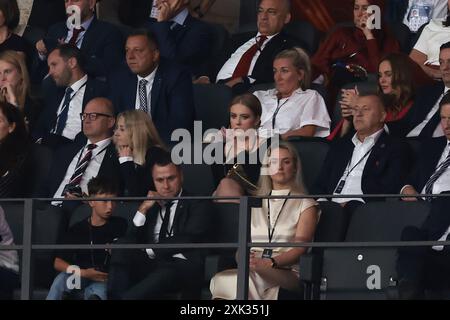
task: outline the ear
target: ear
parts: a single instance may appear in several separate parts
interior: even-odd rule
[[[78,66],[78,63],[75,57],[72,57],[68,59],[67,64],[71,70],[72,69],[73,69]]]
[[[153,58],[153,62],[155,62],[156,63],[160,61],[160,53],[159,49],[155,49],[155,50]]]
[[[94,11],[94,9],[97,3],[97,0],[90,0],[89,5],[90,10],[93,11]]]
[[[13,123],[9,125],[8,131],[10,134],[14,131],[16,127],[16,123],[14,121]]]
[[[285,18],[284,24],[288,24],[291,20],[291,13],[288,13]]]
[[[385,120],[387,115],[386,111],[382,111],[382,116],[380,120],[380,122],[385,123]]]
[[[95,201],[88,201],[89,206],[92,208],[94,207]]]

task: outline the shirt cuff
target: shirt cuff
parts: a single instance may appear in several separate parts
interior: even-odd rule
[[[121,165],[122,164],[126,162],[132,161],[134,160],[133,157],[119,157],[119,161]]]
[[[138,211],[137,211],[133,219],[133,222],[136,227],[140,227],[144,225],[146,221],[146,216],[140,212]]]
[[[154,249],[146,249],[146,252],[149,258],[151,259],[155,259],[156,256],[153,250]]]
[[[173,258],[177,258],[185,260],[187,260],[187,259],[184,255],[180,253],[181,254],[177,254],[173,255]]]
[[[38,53],[39,58],[41,61],[45,61],[47,58],[47,56],[45,55],[41,55],[43,54]]]

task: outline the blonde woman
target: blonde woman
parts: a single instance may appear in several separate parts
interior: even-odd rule
[[[22,55],[14,51],[9,50],[0,52],[0,101],[5,101],[17,107],[21,111],[24,116],[30,132],[38,116],[41,107],[35,100],[31,99],[29,92],[30,86],[29,76],[25,61]]]
[[[324,100],[317,91],[309,89],[311,84],[311,65],[310,60],[306,52],[299,48],[283,50],[275,58],[273,64],[275,89],[264,91],[257,91],[253,94],[260,100],[262,107],[261,130],[276,130],[284,140],[292,136],[310,136],[325,137],[329,135],[330,125],[330,118]]]
[[[251,218],[251,232],[252,242],[311,242],[320,216],[318,205],[313,199],[264,199],[262,208],[253,208]],[[249,300],[273,300],[278,298],[279,289],[282,288],[293,291],[299,290],[299,272],[298,265],[299,257],[307,251],[306,247],[286,248],[252,248],[250,253]],[[258,196],[276,196],[301,195],[305,194],[301,176],[301,164],[295,149],[291,144],[282,141],[277,149],[273,149],[268,161],[270,175],[260,175]],[[212,278],[210,286],[213,299],[221,299],[232,300],[236,298],[237,280],[237,269],[232,269],[218,273]]]
[[[147,194],[149,190],[154,188],[151,172],[151,169],[154,157],[165,150],[165,148],[153,123],[148,114],[140,110],[129,110],[118,115],[113,139],[117,149],[121,166],[121,172],[125,185],[125,194],[128,196],[143,196]]]

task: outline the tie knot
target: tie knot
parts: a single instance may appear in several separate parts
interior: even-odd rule
[[[74,90],[70,87],[67,87],[65,91],[65,94],[68,95],[72,94]]]
[[[79,34],[80,33],[86,30],[82,27],[78,28],[74,28],[73,30],[73,33]]]
[[[166,210],[170,210],[170,209],[172,206],[174,202],[172,201],[167,201],[165,204],[165,206]]]
[[[145,79],[141,79],[139,82],[140,85],[143,86],[147,85],[148,83],[149,82]]]
[[[98,146],[95,144],[88,144],[87,147],[88,150],[92,150],[96,148]]]
[[[266,35],[262,35],[258,37],[257,43],[260,45],[261,45],[263,44],[266,39],[267,41],[267,37]]]

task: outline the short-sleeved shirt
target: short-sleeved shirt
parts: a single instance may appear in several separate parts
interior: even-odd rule
[[[439,67],[439,60],[440,46],[445,43],[449,41],[450,37],[450,27],[444,27],[441,20],[431,20],[429,24],[425,26],[419,38],[414,47],[414,48],[427,56],[427,60],[424,64],[431,64]]]

